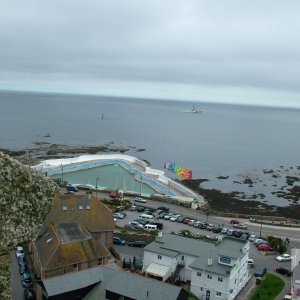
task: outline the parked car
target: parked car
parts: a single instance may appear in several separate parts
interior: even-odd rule
[[[123,240],[119,237],[113,237],[113,244],[118,245],[125,245],[125,240]]]
[[[218,226],[219,227],[214,227],[212,231],[215,233],[220,233],[222,229],[222,227]]]
[[[262,277],[266,274],[267,270],[267,268],[263,267],[258,267],[255,271],[255,272],[254,276],[257,277]]]
[[[161,206],[156,209],[158,210],[162,210],[166,212],[169,212],[169,208],[168,208],[164,206]]]
[[[176,219],[182,215],[177,214],[175,215],[173,215],[170,219],[171,222],[176,222],[174,221],[178,220]]]
[[[22,275],[22,283],[23,287],[28,288],[32,287],[32,283],[33,285],[32,280],[30,274],[28,272],[24,272]]]
[[[233,224],[233,227],[241,229],[247,229],[247,225],[243,223],[239,223],[237,224]]]
[[[247,263],[248,267],[253,268],[254,266],[254,260],[250,258],[247,260]]]
[[[19,256],[18,259],[18,265],[25,264],[26,264],[26,258],[23,254],[22,256]]]
[[[239,230],[234,230],[232,234],[234,237],[239,238],[243,235],[243,232]]]
[[[157,226],[157,229],[162,230],[163,228],[163,223],[157,222],[152,222],[150,223]]]
[[[185,217],[182,222],[184,224],[188,224],[190,220],[190,218],[186,217]]]
[[[206,230],[211,231],[213,230],[214,226],[213,224],[208,224],[206,228]]]
[[[21,263],[23,264],[19,264],[19,269],[20,275],[21,275],[26,272],[28,272],[28,269],[25,263]]]
[[[145,210],[145,208],[141,206],[137,206],[137,212],[144,212]]]
[[[119,219],[124,219],[125,216],[122,214],[118,212],[114,213],[113,212],[113,217]]]
[[[196,228],[199,228],[199,223],[200,225],[201,221],[198,221],[194,222],[193,226]]]
[[[78,188],[75,186],[71,185],[67,185],[67,191],[70,192],[74,192],[74,193],[78,192]]]
[[[132,241],[134,242],[129,242],[128,245],[132,247],[137,247],[144,248],[146,245],[145,241]]]
[[[17,246],[16,250],[15,254],[16,252],[16,257],[18,258],[20,256],[24,256],[25,254],[23,247],[19,246]]]
[[[176,221],[179,223],[182,223],[185,217],[183,216],[179,216],[181,217],[178,217]]]
[[[24,299],[27,300],[34,300],[36,299],[35,294],[33,290],[34,289],[28,288],[30,289],[24,289]]]
[[[142,270],[143,266],[143,262],[141,258],[137,256],[134,256],[133,259],[133,265],[134,265],[136,269],[141,270]]]
[[[291,260],[291,256],[288,254],[283,254],[281,255],[276,257],[276,260],[282,262],[283,261],[287,261]]]
[[[258,250],[261,251],[273,251],[273,247],[267,244],[261,244],[258,246]]]
[[[248,239],[248,240],[252,242],[256,239],[257,239],[257,235],[255,235],[251,234]]]
[[[227,230],[229,229],[226,228],[222,228],[221,230],[221,234],[227,234]]]
[[[131,267],[131,259],[126,257],[124,257],[123,260],[123,268],[126,269],[130,269]]]
[[[239,220],[233,219],[230,221],[230,224],[237,224],[241,223]]]
[[[133,205],[130,207],[129,206],[129,211],[137,211],[137,206]]]
[[[208,224],[208,223],[204,221],[205,222],[201,222],[199,225],[199,228],[204,229],[206,229]]]
[[[172,213],[167,213],[164,217],[165,220],[169,220],[173,215]]]
[[[278,273],[288,277],[291,276],[291,271],[285,268],[280,268],[282,267],[278,268],[274,271],[276,271]]]
[[[261,244],[267,244],[269,243],[265,240],[261,239],[257,239],[255,240],[254,241],[254,245],[259,246]]]
[[[188,224],[188,225],[193,226],[196,221],[197,220],[191,219]]]
[[[134,199],[135,202],[146,203],[147,201],[145,199],[138,197]]]
[[[132,226],[136,226],[140,228],[143,228],[145,226],[143,224],[136,221],[130,221],[132,222],[128,222],[128,225]]]
[[[227,236],[233,236],[233,232],[236,230],[233,229],[228,229],[227,232]]]

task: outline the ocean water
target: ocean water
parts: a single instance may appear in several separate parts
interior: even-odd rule
[[[243,174],[251,174],[257,170],[276,168],[281,166],[292,167],[299,166],[300,132],[300,110],[201,103],[194,104],[203,112],[199,114],[183,112],[190,109],[194,103],[183,101],[163,101],[140,99],[114,98],[99,96],[67,95],[54,94],[0,92],[0,148],[17,148],[32,147],[34,142],[44,142],[74,145],[99,145],[113,142],[118,146],[144,148],[144,152],[131,151],[127,153],[149,161],[152,167],[158,169],[163,169],[163,164],[167,161],[172,161],[185,168],[193,170],[193,178],[207,178],[211,180],[205,185],[210,187],[217,186],[225,190],[231,189],[231,185],[225,180],[216,180],[216,176],[235,176]],[[50,133],[50,137],[44,136]]]

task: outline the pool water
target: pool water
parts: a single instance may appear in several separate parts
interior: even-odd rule
[[[134,192],[140,194],[146,195],[150,195],[158,192],[153,189],[148,185],[137,180],[136,180],[134,175],[122,167],[115,164],[108,165],[95,167],[75,171],[67,172],[63,172],[50,176],[54,178],[62,179],[70,184],[87,184],[91,185],[96,186],[97,178],[99,178],[97,184],[98,188],[118,190],[123,190],[129,192]]]

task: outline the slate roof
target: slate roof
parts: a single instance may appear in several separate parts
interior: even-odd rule
[[[189,267],[225,276],[229,276],[232,267],[224,265],[218,263],[219,256],[224,256],[236,259],[242,255],[242,248],[246,245],[247,241],[240,240],[234,238],[224,237],[223,240],[216,243],[212,243],[171,234],[163,234],[162,237],[159,237],[154,241],[146,246],[144,250],[171,257],[175,257],[181,254],[187,254],[191,256],[195,256],[195,260]],[[208,258],[212,258],[212,265],[208,267]]]
[[[46,220],[44,223],[43,231],[47,225],[47,223],[68,223],[77,222],[82,224],[91,232],[113,231],[115,228],[115,223],[113,218],[112,213],[109,208],[100,201],[95,198],[88,195],[75,195],[77,194],[65,195],[57,194],[54,201],[51,209],[47,216]]]
[[[172,300],[177,299],[183,290],[179,287],[128,272],[113,269],[103,266],[99,267],[93,268],[87,270],[71,273],[43,280],[43,284],[48,296],[54,296],[79,289],[101,282],[101,287],[106,290],[134,299],[143,300],[158,300],[156,299]]]
[[[67,265],[78,264],[76,263],[87,261],[97,260],[98,258],[110,256],[110,253],[106,247],[99,241],[93,238],[84,227],[76,223],[66,224],[48,224],[48,230],[45,235],[39,237],[35,242],[36,247],[41,265],[46,270],[51,268],[60,267]],[[61,232],[62,228],[64,229],[68,228],[72,230],[73,235],[69,235],[65,232],[63,235]]]

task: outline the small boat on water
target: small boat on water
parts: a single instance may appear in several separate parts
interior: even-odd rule
[[[202,111],[197,108],[193,105],[192,109],[190,110],[182,111],[184,112],[193,113],[197,113],[198,114],[202,112]]]

